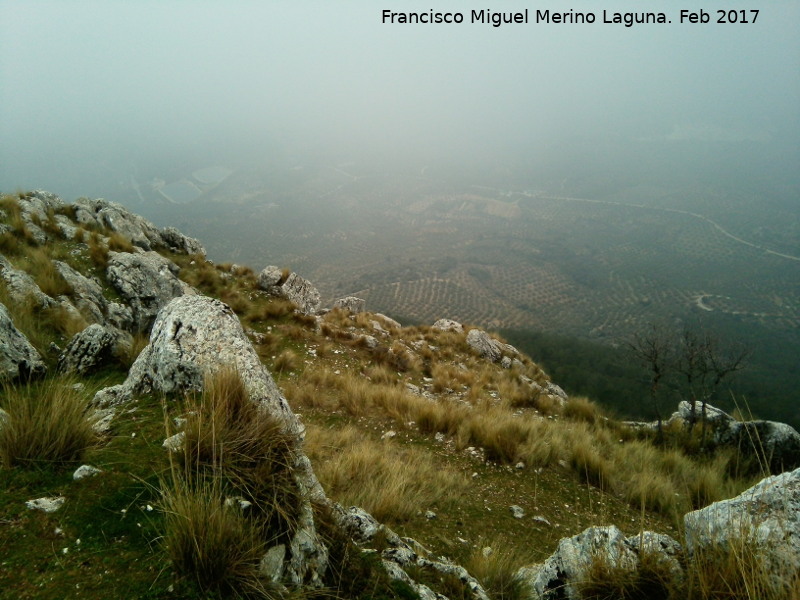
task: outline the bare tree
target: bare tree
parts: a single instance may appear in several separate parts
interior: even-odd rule
[[[746,360],[751,350],[742,344],[729,344],[721,342],[719,338],[707,332],[698,332],[685,328],[679,339],[679,347],[677,351],[676,371],[682,376],[687,400],[691,403],[693,419],[696,403],[700,402],[703,421],[705,421],[706,407],[714,397],[721,383],[731,375],[745,367]]]
[[[659,440],[663,438],[663,421],[659,398],[659,393],[665,378],[673,367],[674,361],[674,344],[671,336],[664,326],[651,324],[646,332],[635,334],[627,344],[629,349],[648,371],[650,382],[650,403],[656,415]]]

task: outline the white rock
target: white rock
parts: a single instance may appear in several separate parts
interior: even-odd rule
[[[26,501],[27,508],[33,510],[40,510],[46,513],[52,513],[58,511],[63,505],[66,499],[66,498],[62,496],[56,497],[44,497],[32,500]]]
[[[509,507],[513,517],[517,519],[522,519],[525,515],[525,511],[520,506],[516,505],[513,505]]]
[[[800,572],[800,468],[793,471],[766,478],[734,498],[714,503],[704,508],[684,515],[684,523],[687,554],[691,555],[716,546],[727,548],[745,547],[761,559],[766,567],[778,577]]]
[[[93,466],[87,465],[82,465],[75,470],[73,474],[73,479],[76,480],[84,479],[85,478],[95,476],[102,472],[100,469]]]
[[[170,452],[178,452],[182,450],[185,438],[185,432],[179,432],[167,438],[163,441],[162,446]]]
[[[442,331],[453,331],[457,333],[463,333],[463,328],[462,324],[456,321],[449,319],[442,318],[436,321],[431,327]]]

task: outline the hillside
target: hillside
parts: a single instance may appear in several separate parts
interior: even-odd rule
[[[211,263],[200,243],[171,228],[161,229],[112,202],[84,199],[68,204],[50,193],[35,192],[3,197],[0,203],[0,377],[4,382],[0,419],[0,553],[0,594],[10,598],[184,598],[209,597],[464,598],[580,597],[585,598],[798,598],[800,583],[792,570],[800,564],[795,528],[778,547],[752,543],[750,529],[721,526],[731,537],[700,536],[696,510],[741,493],[772,472],[798,467],[797,432],[777,423],[742,424],[710,409],[699,422],[678,413],[662,433],[647,423],[629,424],[612,420],[587,397],[568,397],[541,367],[497,336],[452,320],[407,327],[347,296],[324,310],[314,285],[289,269]],[[564,540],[576,546],[590,540],[579,568],[569,566]],[[794,503],[800,470],[775,480]],[[26,507],[37,498],[63,498],[53,513]],[[779,527],[797,527],[792,514],[778,513]],[[73,476],[81,465],[92,466],[86,479]],[[740,432],[732,445],[722,433]]]
[[[599,175],[581,180],[529,172],[520,165],[505,164],[495,172],[487,167],[453,171],[421,165],[418,169],[275,156],[263,164],[236,168],[217,186],[203,186],[204,193],[187,204],[170,204],[142,182],[141,213],[159,222],[175,224],[203,240],[212,259],[250,264],[288,264],[314,282],[327,301],[349,293],[366,299],[369,307],[407,323],[431,324],[442,315],[485,328],[502,329],[519,340],[534,332],[592,341],[594,360],[655,322],[682,323],[712,331],[729,340],[740,340],[753,348],[747,367],[732,384],[738,398],[746,398],[755,414],[800,426],[795,408],[800,399],[791,358],[800,353],[797,285],[798,275],[797,211],[791,209],[797,186],[779,185],[762,174],[750,179],[729,173],[704,183],[678,172],[658,184],[639,174],[626,177]],[[617,410],[636,405],[635,395],[620,389]],[[522,348],[541,361],[534,345]],[[634,411],[626,411],[627,418],[642,418]],[[571,380],[561,385],[579,391]]]

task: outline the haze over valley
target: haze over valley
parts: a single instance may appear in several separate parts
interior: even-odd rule
[[[71,7],[39,1],[23,6],[3,2],[0,175],[2,190],[46,188],[68,198],[102,196],[202,240],[212,260],[261,267],[272,264],[289,267],[315,283],[327,300],[350,293],[365,298],[369,307],[410,323],[448,317],[507,332],[547,332],[618,348],[652,322],[704,328],[753,347],[752,367],[737,389],[758,413],[797,422],[796,356],[800,355],[800,149],[799,48],[791,24],[800,18],[795,3],[777,2],[762,11],[756,24],[731,26],[644,25],[628,29],[586,25],[465,27],[383,25],[370,2],[345,2],[337,12],[317,3],[215,6],[168,3],[150,12],[118,4],[87,3]]]

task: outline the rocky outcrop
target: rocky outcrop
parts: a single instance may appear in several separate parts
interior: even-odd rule
[[[72,289],[71,297],[73,305],[87,318],[94,323],[105,323],[105,316],[108,311],[108,303],[103,294],[102,286],[96,279],[89,279],[62,261],[53,261],[56,270]]]
[[[476,328],[470,330],[467,334],[466,340],[468,345],[480,356],[491,362],[500,363],[504,356],[515,357],[520,353],[512,346],[494,339],[485,331]]]
[[[172,251],[185,254],[197,254],[205,256],[206,252],[199,240],[186,236],[174,227],[167,227],[161,230],[161,235],[164,245]]]
[[[145,332],[149,330],[159,310],[175,297],[194,293],[192,288],[178,279],[179,266],[155,252],[145,252],[138,254],[110,252],[106,274],[109,281],[130,306],[134,323],[134,331]]]
[[[587,580],[587,573],[594,562],[599,561],[608,568],[637,571],[643,553],[648,553],[663,565],[663,571],[676,578],[683,578],[682,569],[678,560],[681,550],[680,545],[669,536],[649,532],[627,537],[616,526],[590,527],[574,537],[561,539],[555,553],[541,564],[521,568],[516,575],[529,586],[534,598],[545,600],[581,600],[580,585]]]
[[[346,297],[340,298],[334,301],[333,308],[337,308],[348,311],[352,314],[357,314],[365,311],[366,300],[353,296],[348,296]]]
[[[690,556],[707,551],[737,552],[758,556],[761,560],[761,567],[767,569],[780,585],[789,585],[792,576],[800,571],[800,468],[764,479],[735,498],[714,503],[702,509],[685,514],[684,519],[686,550]]]
[[[16,328],[6,307],[0,303],[0,381],[11,381],[19,379],[24,380],[41,376],[46,372],[46,367],[40,355],[23,334]]]
[[[21,270],[16,269],[4,256],[0,255],[0,277],[4,282],[9,295],[14,302],[23,303],[32,303],[39,308],[46,308],[54,306],[58,303],[47,294],[43,293],[32,277],[25,272]]]
[[[742,456],[750,459],[756,463],[768,466],[771,472],[776,473],[800,467],[800,433],[786,423],[760,420],[750,421],[739,421],[716,407],[706,404],[704,409],[700,402],[693,403],[681,401],[677,410],[669,419],[668,423],[673,424],[677,423],[688,427],[703,420],[711,426],[712,433],[708,443],[715,447],[736,447]]]
[[[346,510],[337,504],[332,506],[340,525],[356,543],[367,548],[380,532],[387,546],[381,553],[381,562],[389,577],[406,583],[424,600],[442,600],[442,596],[437,594],[425,585],[418,583],[411,578],[405,570],[411,567],[432,571],[458,580],[473,600],[489,600],[489,596],[479,582],[462,567],[442,559],[432,558],[419,543],[410,538],[402,538],[389,528],[379,522],[366,511],[358,507],[351,507]]]
[[[20,195],[18,201],[20,209],[20,215],[25,224],[26,228],[35,242],[39,245],[44,245],[51,237],[42,225],[52,218],[56,219],[57,227],[62,227],[65,217],[61,217],[59,226],[56,211],[62,210],[65,205],[62,199],[56,195],[42,190],[37,190],[29,193]]]
[[[60,372],[86,375],[96,371],[113,360],[116,338],[115,334],[96,322],[73,337],[59,358],[57,367]]]
[[[314,315],[319,311],[321,304],[319,291],[307,280],[294,273],[287,274],[276,266],[266,266],[259,275],[258,284],[261,289],[272,295],[286,299],[294,303],[303,314]]]
[[[80,198],[74,202],[75,212],[75,220],[82,225],[106,228],[121,235],[130,240],[133,245],[145,250],[151,250],[157,248],[163,248],[183,253],[204,255],[205,251],[199,241],[184,235],[174,228],[170,227],[161,230],[148,220],[129,211],[120,204],[102,199]]]
[[[452,331],[456,333],[463,333],[463,328],[462,324],[456,321],[449,319],[442,318],[436,321],[432,326],[435,330],[436,329],[443,331]]]
[[[303,428],[260,360],[232,310],[220,301],[197,295],[187,295],[173,299],[160,311],[152,329],[149,343],[134,363],[124,384],[99,391],[94,400],[96,405],[112,405],[131,400],[137,393],[179,394],[202,389],[205,376],[225,367],[232,367],[237,370],[251,400],[284,423],[287,432],[293,435],[296,443],[293,453],[295,460],[292,470],[298,489],[298,497],[303,499],[293,538],[286,551],[282,574],[285,580],[293,584],[318,584],[327,564],[327,549],[316,533],[311,503],[328,501],[302,449]]]

